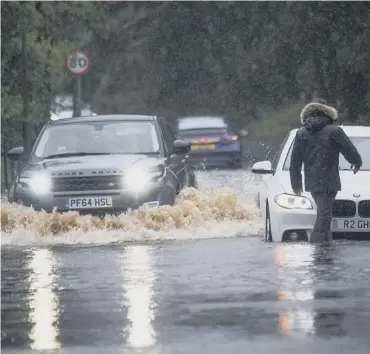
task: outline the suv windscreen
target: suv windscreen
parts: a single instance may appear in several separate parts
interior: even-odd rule
[[[351,142],[352,142],[358,151],[362,158],[363,164],[360,170],[365,170],[370,171],[370,138],[366,137],[353,137],[355,138],[350,137]],[[342,154],[340,154],[339,161],[339,170],[350,170],[350,165],[347,161]],[[283,168],[285,170],[289,170],[290,167],[291,157],[293,147],[293,143],[292,143]]]
[[[43,132],[32,155],[31,160],[41,160],[47,157],[55,155],[92,154],[154,154],[160,151],[157,132],[153,123],[146,121],[139,122],[129,121],[101,121],[99,122],[84,122],[65,124],[52,125],[46,128]]]

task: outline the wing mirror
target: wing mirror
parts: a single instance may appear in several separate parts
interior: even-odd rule
[[[186,154],[191,150],[191,146],[190,143],[186,142],[182,140],[175,140],[174,143],[173,150],[174,154]]]
[[[7,153],[7,158],[13,161],[20,161],[24,160],[25,157],[24,152],[24,148],[22,147],[17,147],[10,149]]]
[[[262,161],[255,163],[252,167],[252,173],[261,174],[273,174],[274,172],[273,168],[272,170],[272,165],[270,161]]]

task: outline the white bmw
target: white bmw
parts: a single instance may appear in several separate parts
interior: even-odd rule
[[[252,172],[263,176],[258,184],[258,193],[256,199],[257,205],[260,209],[265,222],[265,241],[309,241],[316,216],[317,207],[310,193],[304,191],[301,197],[294,195],[291,187],[289,170],[292,147],[298,129],[294,129],[289,132],[281,144],[272,161],[263,161],[255,163],[252,168]],[[333,218],[331,228],[334,238],[346,238],[354,234],[361,233],[361,235],[370,234],[370,126],[341,126],[358,150],[363,160],[363,165],[358,173],[354,174],[349,164],[341,154],[339,164],[342,189],[337,195],[333,208]]]

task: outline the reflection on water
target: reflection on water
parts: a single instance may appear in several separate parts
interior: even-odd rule
[[[313,254],[315,265],[312,270],[312,272],[317,279],[325,280],[325,287],[318,288],[315,292],[315,297],[316,301],[320,301],[320,305],[316,305],[315,322],[314,320],[317,335],[321,337],[326,337],[341,336],[345,335],[345,330],[343,327],[345,317],[343,307],[341,306],[343,298],[343,292],[330,286],[330,283],[334,283],[341,278],[341,266],[334,260],[338,255],[336,249],[335,244],[329,244],[327,245],[323,245],[314,249]]]
[[[279,294],[278,299],[284,301],[291,301],[292,305],[287,310],[284,305],[284,310],[279,313],[279,324],[281,333],[285,335],[291,335],[300,333],[311,334],[315,332],[314,323],[314,314],[310,306],[310,302],[314,299],[313,276],[310,270],[313,260],[312,249],[310,245],[291,245],[279,245],[276,250],[276,260],[279,283]]]
[[[57,337],[59,333],[57,324],[59,317],[59,300],[57,294],[52,290],[56,283],[56,275],[53,273],[56,266],[56,261],[52,251],[45,249],[39,249],[34,251],[31,257],[29,266],[31,271],[30,282],[30,289],[29,308],[30,306],[29,320],[32,325],[32,328],[29,334],[32,349],[40,350],[55,349],[61,347]]]
[[[153,284],[155,281],[155,275],[152,269],[151,246],[132,246],[126,248],[125,254],[121,266],[125,280],[123,285],[128,308],[128,318],[132,324],[129,328],[129,344],[133,347],[147,347],[155,344],[155,333],[152,324],[154,318],[153,301]]]

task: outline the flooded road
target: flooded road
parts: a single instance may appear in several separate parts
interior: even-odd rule
[[[148,245],[81,247],[59,246],[21,250],[5,250],[2,254],[2,344],[4,352],[26,348],[36,350],[61,348],[62,353],[137,353],[202,353],[206,351],[214,353],[249,352],[267,352],[282,353],[293,346],[302,353],[315,353],[323,350],[327,353],[368,353],[370,348],[370,268],[369,261],[370,243],[338,243],[331,247],[323,248],[306,245],[289,245],[267,244],[256,238],[187,241]]]
[[[107,236],[113,243],[102,244],[104,233],[93,242],[98,232],[90,233],[58,235],[58,242],[47,244],[44,238],[29,234],[25,237],[5,235],[6,245],[2,247],[2,295],[1,334],[3,353],[34,353],[45,350],[50,353],[169,353],[213,353],[217,354],[240,353],[355,353],[368,354],[370,350],[370,242],[336,242],[330,246],[315,246],[304,244],[264,243],[260,234],[255,234],[259,220],[237,221],[246,225],[232,228],[233,222],[229,221],[217,233],[218,221],[208,224],[208,237],[202,237],[199,230],[186,233],[180,230],[172,230],[172,239],[160,238],[158,232],[155,239],[132,239],[128,242]],[[214,172],[200,175],[201,188],[218,188],[226,185],[234,190],[246,204],[253,200],[253,184],[251,176],[245,172]],[[89,245],[80,244],[83,237]],[[66,244],[60,244],[63,236]],[[227,238],[222,237],[228,231]]]

